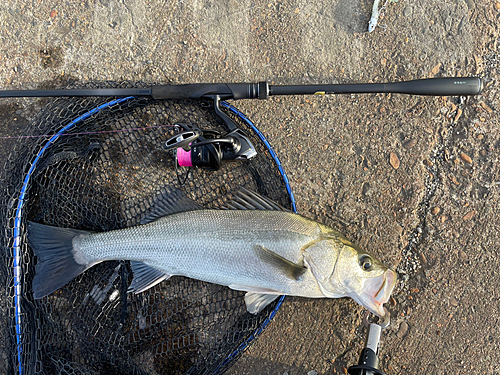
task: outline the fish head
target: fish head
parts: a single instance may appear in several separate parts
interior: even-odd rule
[[[350,297],[376,315],[384,317],[386,313],[382,305],[388,301],[396,283],[397,277],[395,272],[382,264],[378,259],[342,237],[335,236],[318,242],[304,251],[304,261],[311,270],[321,290],[326,297],[335,298],[346,296]]]

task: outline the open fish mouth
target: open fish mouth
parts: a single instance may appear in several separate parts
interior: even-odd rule
[[[362,293],[350,292],[347,293],[350,297],[373,313],[380,317],[385,317],[386,311],[383,306],[387,302],[388,302],[392,292],[396,284],[397,276],[395,272],[389,269],[384,274],[377,277],[382,280],[380,284],[376,282],[371,283]]]
[[[388,301],[395,286],[397,277],[396,273],[392,270],[388,269],[385,274],[384,281],[381,286],[377,293],[374,297],[374,303],[382,305]]]
[[[386,315],[386,311],[383,306],[387,302],[389,301],[392,292],[396,284],[397,276],[395,272],[389,269],[384,273],[384,280],[382,284],[377,292],[374,296],[372,300],[372,306],[367,308],[371,311],[381,317],[383,317]]]

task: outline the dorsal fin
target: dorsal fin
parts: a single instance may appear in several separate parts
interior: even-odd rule
[[[153,207],[152,211],[143,218],[140,222],[140,224],[146,224],[155,221],[160,218],[169,215],[176,213],[201,209],[205,208],[200,204],[187,197],[185,193],[175,188],[171,189],[166,189],[155,198],[152,207]]]
[[[270,199],[247,189],[242,187],[234,193],[234,197],[228,202],[221,206],[221,209],[232,210],[262,210],[285,211],[291,211],[276,203]]]

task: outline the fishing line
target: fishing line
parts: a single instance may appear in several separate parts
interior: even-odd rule
[[[152,130],[160,128],[170,127],[174,127],[175,125],[168,124],[170,125],[161,125],[144,127],[134,128],[119,129],[106,131],[86,132],[73,133],[67,134],[60,134],[60,136],[65,136],[65,137],[69,136],[86,135],[103,134],[123,132],[133,131],[146,130]],[[0,137],[0,139],[22,139],[51,137],[55,134],[45,134],[41,135],[34,135],[14,136]]]

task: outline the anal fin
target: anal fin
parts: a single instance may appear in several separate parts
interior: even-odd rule
[[[162,281],[166,280],[172,276],[165,273],[142,262],[135,261],[131,261],[131,266],[133,273],[133,279],[128,289],[129,292],[133,292],[136,294],[143,292],[148,289],[161,282]]]
[[[267,306],[277,298],[279,297],[279,294],[264,294],[248,292],[245,296],[245,300],[247,311],[253,314],[258,314]]]

